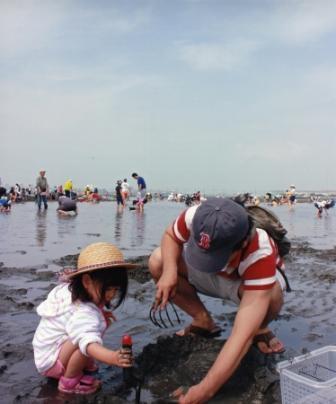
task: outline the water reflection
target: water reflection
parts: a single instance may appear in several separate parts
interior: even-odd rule
[[[37,211],[36,218],[36,237],[37,245],[40,246],[44,246],[46,240],[47,234],[47,219],[46,221],[47,214],[47,210],[42,210],[44,211]]]
[[[287,230],[290,234],[295,235],[295,225],[296,217],[294,208],[291,208],[291,206],[288,210],[288,221]]]
[[[124,211],[124,209],[119,209],[119,207],[117,207],[115,218],[115,240],[117,245],[119,243],[122,236],[122,218]]]
[[[328,212],[326,212],[323,222],[324,230],[325,230],[325,234],[323,235],[327,236],[332,232],[333,228],[333,219],[332,215],[328,214]]]
[[[134,212],[134,220],[132,221],[131,236],[131,245],[134,246],[142,246],[144,242],[145,238],[145,231],[146,217],[144,212],[141,212],[137,210],[135,211]]]
[[[77,215],[63,215],[57,214],[58,231],[58,235],[61,239],[70,234],[74,234],[76,227],[76,225],[74,221],[77,217]]]

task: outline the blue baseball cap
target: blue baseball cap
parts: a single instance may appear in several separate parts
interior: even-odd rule
[[[225,267],[236,245],[246,238],[249,228],[249,223],[248,214],[243,206],[240,205],[229,198],[209,198],[196,209],[192,224],[191,235],[186,245],[184,256],[187,264],[197,270],[208,273],[214,273],[219,271]]]

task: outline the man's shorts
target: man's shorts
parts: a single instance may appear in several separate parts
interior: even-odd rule
[[[145,198],[146,194],[147,193],[146,188],[144,188],[140,190],[140,195],[142,199]]]
[[[242,282],[242,279],[234,279],[234,280],[226,278],[215,273],[211,274],[202,272],[194,269],[187,265],[188,272],[188,279],[191,284],[195,287],[198,292],[207,296],[213,297],[220,298],[224,300],[229,300],[234,303],[238,305],[240,304],[240,299],[238,294],[238,290]],[[283,292],[283,294],[286,289],[286,283],[281,273],[277,269],[276,274],[276,279],[279,283]]]

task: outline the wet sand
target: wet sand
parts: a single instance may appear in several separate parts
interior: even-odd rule
[[[284,354],[265,356],[252,347],[231,379],[210,402],[215,403],[280,403],[279,376],[275,369],[277,362],[322,346],[335,344],[336,308],[336,276],[334,268],[336,257],[336,249],[321,250],[295,239],[292,251],[287,261],[287,271],[293,291],[287,295],[285,304],[279,319],[270,326],[285,343],[287,349]],[[65,402],[112,403],[135,402],[136,388],[124,386],[121,369],[100,365],[98,376],[104,382],[101,391],[88,397],[69,397],[58,393],[56,383],[38,375],[34,366],[31,341],[39,319],[35,312],[36,307],[57,282],[56,272],[63,268],[75,265],[77,257],[75,253],[41,265],[16,268],[0,264],[0,293],[1,299],[0,316],[0,387],[2,394],[0,402],[49,403]],[[207,371],[227,337],[234,318],[235,308],[224,304],[218,299],[204,298],[205,303],[223,329],[222,336],[209,340],[199,337],[178,337],[173,334],[180,326],[162,330],[153,326],[148,319],[148,312],[153,298],[154,286],[148,273],[147,263],[148,255],[133,259],[141,264],[141,269],[132,273],[128,299],[121,309],[116,311],[118,320],[108,331],[105,338],[106,345],[115,349],[119,347],[122,334],[128,332],[133,336],[136,359],[135,375],[141,382],[141,403],[165,403],[172,402],[168,395],[180,385],[188,386],[199,381]],[[184,327],[190,320],[179,311]]]

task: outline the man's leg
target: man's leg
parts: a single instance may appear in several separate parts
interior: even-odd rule
[[[47,209],[48,209],[47,197],[48,196],[44,195],[41,197],[43,198],[44,208]]]
[[[186,266],[181,256],[181,258],[178,264],[178,280],[176,293],[172,301],[185,312],[192,317],[192,325],[203,328],[210,331],[216,326],[211,316],[199,298],[195,288],[189,283]],[[162,264],[161,249],[157,248],[150,257],[149,262],[149,269],[155,282],[159,280],[162,274]],[[184,330],[181,330],[178,335],[184,335]]]
[[[38,194],[37,197],[37,203],[39,211],[41,208],[42,199],[40,198],[42,198],[40,194]]]
[[[256,335],[266,334],[270,332],[268,325],[271,321],[275,320],[280,312],[284,302],[283,295],[283,290],[278,280],[272,290],[271,300],[269,308],[265,318],[261,326]],[[257,342],[258,347],[261,352],[266,353],[274,353],[279,352],[284,350],[284,346],[282,342],[278,338],[274,336],[267,343],[263,341]],[[241,299],[244,292],[243,291],[242,285],[241,285],[238,292]]]

